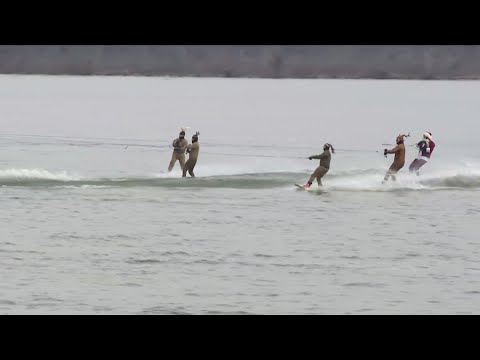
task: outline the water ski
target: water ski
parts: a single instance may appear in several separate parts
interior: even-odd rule
[[[310,191],[315,189],[309,188],[305,188],[304,186],[297,184],[294,185],[296,186],[300,189],[307,191]]]

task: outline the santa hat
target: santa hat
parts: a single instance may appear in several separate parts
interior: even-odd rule
[[[430,140],[432,140],[432,133],[430,132],[426,132],[422,135],[425,137],[429,139]]]

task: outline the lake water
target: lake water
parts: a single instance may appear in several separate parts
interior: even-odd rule
[[[1,75],[0,80],[0,279],[0,314],[480,314],[480,150],[478,146],[480,81],[310,80],[222,79],[196,78],[34,76]],[[172,174],[166,171],[171,155],[171,143],[183,126],[188,126],[187,139],[199,130],[200,156],[195,170],[196,178],[182,179],[178,162]],[[325,141],[337,148],[321,190],[308,192],[296,189],[294,183],[304,184],[319,162],[307,157],[321,152]],[[383,157],[383,148],[392,148],[399,132],[412,133],[406,140],[407,160],[395,183],[380,183],[394,156]],[[418,177],[408,173],[408,166],[418,153],[414,146],[426,130],[432,133],[437,146]]]

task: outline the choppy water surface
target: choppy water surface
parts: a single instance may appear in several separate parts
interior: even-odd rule
[[[477,144],[480,82],[213,79],[110,77],[0,76],[0,221],[0,314],[347,314],[478,314],[480,295],[479,231],[480,209],[480,154]],[[182,126],[190,126],[187,137],[199,129],[201,149],[195,179],[181,179],[178,165],[170,175],[165,172],[171,155],[170,144]],[[319,161],[305,159],[319,152],[324,142],[332,142],[337,150],[321,190],[308,192],[295,189],[294,183],[304,183]],[[383,147],[390,148],[397,134],[411,131],[412,137],[407,139],[407,162],[396,183],[380,184],[393,158],[383,158]],[[438,145],[420,177],[408,174],[408,165],[417,154],[413,146],[424,131],[431,131]]]

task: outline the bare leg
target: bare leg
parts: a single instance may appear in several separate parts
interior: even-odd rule
[[[389,169],[386,173],[386,174],[384,178],[384,182],[388,181],[390,176],[391,177],[393,178],[391,179],[395,181],[396,180],[394,175],[393,175],[394,173],[390,170]]]
[[[418,169],[416,168],[418,160],[416,159],[410,164],[409,168],[409,172],[411,173],[415,170],[416,172]]]
[[[179,160],[181,167],[182,171],[182,173],[185,167],[185,156],[186,155],[182,154],[179,156]]]
[[[195,165],[194,161],[193,163],[190,159],[188,160],[187,160],[184,166],[183,171],[183,177],[186,177],[187,170],[190,175],[190,176],[193,177],[194,177],[193,168],[194,170]]]
[[[171,172],[176,162],[177,158],[175,153],[173,151],[172,156],[168,169],[168,172]]]
[[[415,159],[412,163],[409,168],[410,173],[412,173],[414,170],[416,174],[418,177],[419,173],[419,169],[427,162],[425,160],[421,159]]]
[[[416,175],[419,176],[420,173],[419,172],[420,168],[428,162],[422,159],[421,159],[417,161],[419,162],[418,163],[415,170],[416,171]]]
[[[312,184],[315,179],[317,179],[317,182],[319,186],[322,186],[322,183],[321,178],[329,171],[326,168],[319,166],[313,173],[310,178],[308,182],[308,183]]]

